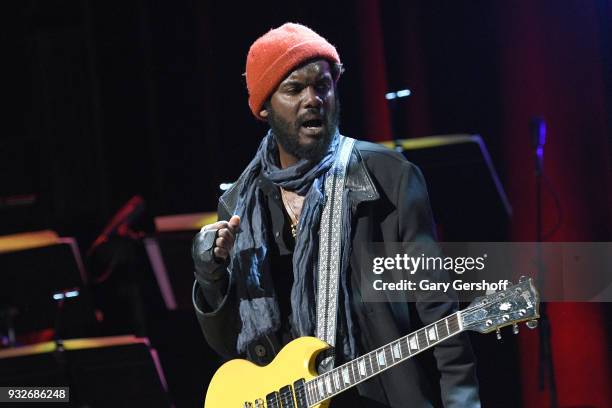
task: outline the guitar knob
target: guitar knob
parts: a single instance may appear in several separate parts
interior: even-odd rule
[[[496,331],[496,336],[498,340],[501,340],[502,338],[502,336],[499,328],[497,328]]]
[[[519,333],[519,327],[517,323],[514,323],[513,326],[513,334],[515,334],[515,335]]]
[[[529,329],[534,329],[536,328],[538,324],[537,320],[528,320],[526,324]]]

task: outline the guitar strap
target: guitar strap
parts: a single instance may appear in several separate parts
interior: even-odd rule
[[[341,135],[341,139],[338,157],[326,176],[324,187],[325,191],[325,201],[320,224],[318,270],[316,336],[333,347],[335,346],[337,321],[337,304],[342,252],[342,245],[349,245],[342,242],[342,235],[343,211],[346,204],[344,190],[347,170],[355,140]],[[322,359],[321,366],[329,369],[333,368],[333,354]]]

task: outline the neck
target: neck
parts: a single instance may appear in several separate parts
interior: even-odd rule
[[[440,342],[464,331],[462,313],[457,311],[451,315],[366,354],[331,370],[312,379],[303,385],[309,407],[328,399],[352,387],[425,350],[434,346]]]
[[[281,167],[283,169],[291,166],[297,163],[299,160],[297,157],[285,151],[281,145],[277,143],[279,155],[279,159]]]

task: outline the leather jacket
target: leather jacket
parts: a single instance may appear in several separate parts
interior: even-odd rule
[[[420,327],[438,320],[457,310],[457,303],[447,297],[419,302],[419,298],[406,298],[405,302],[363,302],[360,289],[361,279],[370,279],[371,273],[363,264],[360,253],[367,249],[364,244],[378,242],[434,241],[434,228],[425,182],[419,170],[399,153],[368,142],[357,141],[353,149],[346,178],[346,187],[352,211],[352,249],[349,268],[351,304],[359,334],[360,353],[364,353],[388,343]],[[480,407],[474,358],[467,335],[463,333],[442,342],[431,352],[410,359],[380,375],[358,385],[359,393],[373,402],[392,407],[417,406]],[[231,273],[226,272],[227,264],[216,263],[211,257],[211,234],[199,233],[195,237],[192,249],[196,273],[193,295],[193,303],[206,340],[215,351],[225,358],[245,357],[260,365],[270,361],[280,349],[278,342],[267,335],[250,348],[246,356],[238,356],[235,346],[240,325]],[[234,211],[243,180],[239,178],[237,182],[220,197],[218,211],[220,220],[228,220]],[[440,375],[440,382],[432,381],[425,368],[429,359],[434,360]],[[282,239],[279,229],[284,225],[273,217],[271,229],[277,241]],[[277,190],[270,193],[271,202],[280,201]]]

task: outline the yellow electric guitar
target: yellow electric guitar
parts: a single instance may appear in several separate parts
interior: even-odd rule
[[[476,299],[465,309],[440,320],[320,375],[316,372],[315,363],[317,354],[329,348],[328,344],[316,338],[310,337],[299,338],[286,345],[269,365],[261,368],[245,360],[231,360],[220,367],[213,377],[208,388],[205,401],[205,408],[286,408],[326,407],[332,397],[465,330],[472,330],[484,333],[496,331],[499,338],[501,327],[513,325],[513,333],[518,333],[517,323],[527,321],[527,327],[535,328],[539,314],[539,295],[531,279],[521,279],[520,283],[500,292]]]

